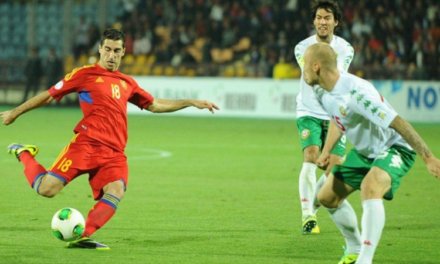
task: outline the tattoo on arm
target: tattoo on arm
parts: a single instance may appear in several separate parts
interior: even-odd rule
[[[396,130],[405,140],[424,160],[431,157],[432,153],[429,149],[427,145],[424,141],[411,125],[406,121],[399,116],[395,116],[397,117],[392,121],[390,127]]]

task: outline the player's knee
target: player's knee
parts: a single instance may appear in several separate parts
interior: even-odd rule
[[[104,193],[111,194],[111,195],[116,197],[120,200],[124,197],[125,191],[125,184],[121,181],[118,181],[107,184],[104,188],[103,187]]]
[[[307,147],[303,150],[304,162],[315,163],[319,155],[319,147],[317,146],[311,146]]]
[[[125,192],[123,188],[119,188],[121,189],[114,189],[110,192],[109,193],[116,197],[120,200],[124,197]]]
[[[49,198],[51,198],[53,197],[61,191],[64,186],[60,181],[60,183],[56,182],[55,183],[53,182],[42,181],[40,185],[38,186],[36,190],[39,195]]]
[[[369,182],[365,183],[363,182],[361,185],[360,190],[361,188],[361,196],[363,200],[370,199],[379,199],[383,197],[383,196],[389,188],[387,188],[384,186],[379,186],[375,184],[367,183]]]
[[[55,195],[59,192],[53,189],[49,188],[48,188],[44,186],[39,186],[41,187],[37,190],[38,194],[44,197],[51,198],[55,196]]]
[[[317,198],[321,205],[322,205],[327,208],[337,208],[339,205],[340,200],[336,197],[328,194],[322,191],[318,192]]]
[[[391,187],[391,180],[387,177],[376,177],[369,176],[365,177],[361,184],[360,188],[361,192],[361,196],[363,200],[370,199],[381,199],[385,194]]]

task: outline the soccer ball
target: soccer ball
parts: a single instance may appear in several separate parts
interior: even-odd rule
[[[84,218],[81,213],[77,210],[73,208],[62,208],[55,213],[52,219],[51,226],[53,234],[55,237],[63,241],[72,241],[80,238],[84,231],[85,227],[85,222]]]

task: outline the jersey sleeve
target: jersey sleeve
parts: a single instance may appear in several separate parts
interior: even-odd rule
[[[154,102],[154,97],[149,93],[140,87],[139,87],[137,83],[133,81],[133,91],[129,99],[129,102],[137,106],[142,109],[145,109]]]
[[[372,85],[367,83],[368,89],[361,90],[364,92],[351,91],[351,103],[354,111],[358,113],[366,118],[376,125],[382,128],[388,128],[397,115],[397,113],[392,107],[379,93]]]
[[[301,71],[303,71],[304,65],[304,55],[306,47],[304,43],[303,42],[299,42],[295,47],[294,52],[296,60],[298,64],[301,69]]]
[[[56,100],[58,101],[60,100],[66,95],[73,92],[77,92],[84,78],[84,71],[81,71],[82,68],[77,68],[72,71],[72,72],[68,74],[61,80],[57,83],[51,87],[50,87],[48,91],[51,96]]]
[[[343,71],[347,72],[350,65],[353,59],[354,55],[354,49],[351,45],[351,44],[345,41],[343,48],[343,51],[339,54],[338,55],[338,69],[343,70]]]

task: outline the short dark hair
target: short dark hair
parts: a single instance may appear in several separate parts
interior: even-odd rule
[[[342,17],[342,13],[341,10],[336,2],[331,0],[316,0],[312,5],[312,21],[315,19],[318,9],[324,9],[327,11],[332,13],[336,22],[337,20],[339,25],[343,22],[341,21]]]
[[[125,34],[120,30],[112,28],[108,28],[104,30],[100,43],[101,47],[103,44],[105,39],[115,40],[122,40],[122,44],[124,48],[125,46]]]

